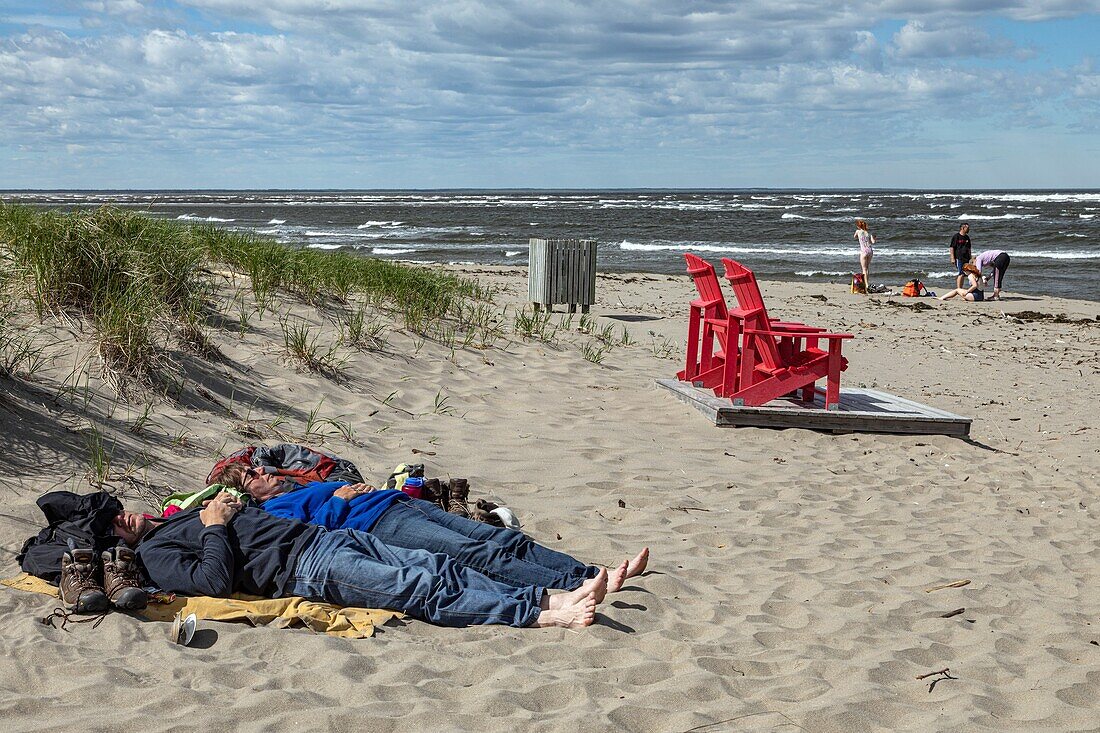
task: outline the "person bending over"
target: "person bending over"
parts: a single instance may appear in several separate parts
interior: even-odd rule
[[[1000,292],[1003,285],[1004,275],[1010,265],[1010,257],[1006,252],[997,250],[987,250],[976,256],[971,262],[980,272],[987,268],[991,269],[994,289],[991,299],[995,300],[1000,299]]]
[[[113,532],[134,548],[148,582],[170,593],[227,597],[236,591],[266,597],[298,596],[343,606],[392,609],[434,624],[457,627],[480,624],[504,624],[515,627],[587,627],[595,621],[596,595],[608,581],[604,570],[573,591],[552,595],[537,585],[515,587],[500,583],[443,555],[387,546],[369,533],[349,529],[328,531],[316,526],[271,515],[255,507],[246,507],[226,492],[198,507],[158,520],[125,509],[113,519]]]
[[[370,533],[387,545],[442,554],[495,580],[514,586],[530,585],[573,591],[600,572],[598,567],[585,564],[568,555],[540,545],[520,531],[486,524],[443,511],[432,503],[412,498],[398,490],[378,490],[363,483],[331,482],[314,482],[299,488],[275,476],[232,464],[213,477],[219,483],[248,493],[265,511],[280,517],[298,520],[332,529],[352,529]],[[649,550],[644,547],[633,559],[625,560],[609,572],[607,592],[619,591],[626,579],[641,574],[648,564]],[[602,603],[603,596],[600,590],[595,599]]]
[[[975,302],[980,302],[985,300],[984,293],[981,286],[981,280],[980,273],[975,266],[968,263],[963,266],[963,271],[969,282],[969,286],[966,288],[959,287],[945,294],[939,298],[942,301],[958,296],[968,301]]]

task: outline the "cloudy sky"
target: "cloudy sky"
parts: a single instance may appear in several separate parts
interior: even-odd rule
[[[1100,0],[742,0],[511,0],[0,0],[0,188],[795,187],[1100,187]]]

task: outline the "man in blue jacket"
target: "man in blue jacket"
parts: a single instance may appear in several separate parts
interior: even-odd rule
[[[443,554],[495,580],[514,586],[535,585],[553,589],[574,590],[599,573],[600,569],[583,563],[568,555],[540,545],[519,530],[497,527],[449,513],[428,502],[414,499],[397,490],[378,490],[367,485],[342,482],[314,482],[298,488],[275,475],[239,466],[229,466],[213,477],[219,483],[247,492],[264,510],[277,516],[298,520],[332,529],[351,529],[368,532],[386,545]],[[648,561],[649,549],[645,548],[635,557],[610,570],[606,588],[609,593],[620,590],[626,579],[644,572]],[[602,602],[603,594],[597,592],[596,601]]]
[[[500,623],[516,627],[587,627],[595,621],[596,593],[607,583],[606,570],[571,592],[549,595],[543,586],[512,587],[496,581],[445,556],[422,551],[388,547],[370,534],[353,530],[326,531],[314,525],[277,517],[254,507],[244,508],[236,498],[224,493],[200,507],[185,510],[161,521],[127,510],[116,515],[112,531],[135,549],[148,580],[168,592],[223,597],[239,591],[265,597],[298,596],[345,606],[392,609],[445,627]]]

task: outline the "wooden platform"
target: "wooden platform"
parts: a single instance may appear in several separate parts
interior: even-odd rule
[[[861,432],[969,436],[971,419],[876,390],[857,388],[842,388],[839,410],[825,411],[822,398],[819,394],[813,407],[795,399],[780,399],[760,407],[733,406],[730,400],[716,397],[711,390],[696,387],[674,379],[658,379],[657,384],[705,414],[718,427],[737,427],[798,428],[836,432]]]

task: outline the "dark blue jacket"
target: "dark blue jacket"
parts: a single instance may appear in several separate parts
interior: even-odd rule
[[[180,594],[225,597],[237,592],[267,597],[279,597],[284,593],[301,551],[312,543],[321,530],[314,526],[273,516],[255,507],[245,507],[226,525],[204,526],[198,517],[201,507],[182,511],[159,523],[142,538],[135,551],[150,582],[166,591]]]
[[[262,505],[263,510],[280,517],[298,520],[332,529],[353,529],[369,532],[380,517],[394,502],[405,497],[404,493],[398,490],[380,490],[358,496],[348,501],[333,495],[336,490],[348,482],[314,482],[267,500]]]

